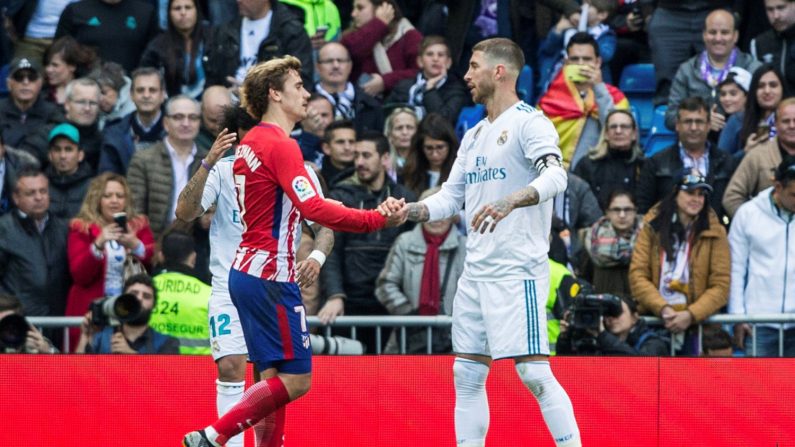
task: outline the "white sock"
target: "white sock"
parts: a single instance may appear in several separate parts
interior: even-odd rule
[[[467,359],[456,358],[453,367],[456,396],[455,411],[455,427],[457,446],[462,447],[481,447],[485,445],[485,439],[488,428],[490,415],[485,385],[490,368],[485,364]]]
[[[216,400],[218,416],[221,417],[242,399],[245,387],[245,381],[241,382],[224,382],[216,379],[217,400]],[[242,433],[229,439],[226,444],[226,447],[243,447],[244,443],[244,436]]]
[[[548,361],[529,361],[516,364],[516,369],[521,380],[534,395],[538,402],[546,424],[558,447],[570,447],[581,446],[579,431],[571,402],[567,394],[557,381],[553,375]]]

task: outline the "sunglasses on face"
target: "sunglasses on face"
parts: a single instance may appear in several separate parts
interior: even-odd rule
[[[37,81],[40,77],[38,73],[30,71],[25,70],[21,70],[16,72],[11,76],[13,80],[20,83],[26,81],[33,82]]]

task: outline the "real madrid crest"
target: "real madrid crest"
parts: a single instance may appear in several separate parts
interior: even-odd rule
[[[507,130],[503,130],[498,139],[497,142],[498,145],[503,145],[507,140],[508,136],[508,132]]]

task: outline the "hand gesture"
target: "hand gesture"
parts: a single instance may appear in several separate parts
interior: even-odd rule
[[[579,74],[586,79],[583,83],[592,86],[599,84],[603,82],[601,71],[602,70],[598,67],[584,64],[580,66]]]
[[[395,17],[395,9],[389,2],[385,2],[376,8],[375,13],[375,18],[381,20],[384,24],[389,25]]]
[[[107,241],[115,240],[113,241],[119,240],[119,238],[123,233],[123,232],[120,226],[114,222],[103,226],[98,237],[95,240],[95,245],[101,249]]]
[[[721,131],[725,127],[726,123],[726,119],[724,115],[718,112],[717,105],[713,105],[712,110],[710,116],[710,130],[717,132]]]
[[[479,232],[483,235],[488,229],[490,233],[494,231],[498,222],[505,218],[512,210],[513,208],[507,199],[501,199],[496,202],[484,206],[476,213],[471,223],[473,231]]]
[[[329,123],[322,117],[317,108],[310,104],[307,110],[307,117],[301,123],[303,130],[314,135],[322,136],[325,128]]]
[[[212,167],[223,155],[228,149],[234,145],[237,139],[237,134],[229,132],[227,128],[223,128],[219,133],[209,151],[205,157],[205,162]]]
[[[133,231],[129,227],[126,233],[120,231],[117,239],[120,244],[129,250],[133,250],[138,247],[141,242]]]
[[[693,316],[689,311],[685,310],[683,311],[674,311],[663,317],[665,328],[674,333],[680,333],[685,331],[689,328],[693,321]]]
[[[321,324],[326,325],[334,323],[337,317],[344,315],[344,300],[340,297],[333,297],[328,299],[320,310],[318,314]]]
[[[405,199],[396,199],[389,196],[383,203],[379,205],[377,209],[382,216],[386,217],[385,228],[389,228],[396,227],[405,223],[408,217],[408,207],[406,206]]]
[[[50,344],[47,341],[39,331],[34,327],[32,325],[27,333],[25,344],[25,352],[32,353],[49,353],[51,348]]]
[[[744,150],[747,151],[760,144],[766,142],[769,138],[769,132],[764,132],[760,135],[757,131],[749,135],[746,141],[745,145]]]
[[[447,70],[445,70],[437,76],[428,79],[426,82],[425,90],[428,91],[434,89],[437,83],[447,75]]]
[[[129,344],[124,336],[122,332],[117,332],[112,335],[111,340],[111,353],[118,354],[136,354],[137,352],[131,348]]]
[[[734,325],[733,338],[734,344],[740,349],[746,349],[744,344],[746,336],[750,335],[752,332],[751,326],[746,323],[738,323]]]
[[[385,87],[383,79],[380,74],[375,73],[362,87],[365,92],[374,97],[380,95],[384,91]],[[389,5],[387,2],[381,5]]]
[[[312,258],[308,258],[296,264],[296,282],[300,288],[304,288],[313,284],[317,279],[321,270],[321,266],[317,260]]]

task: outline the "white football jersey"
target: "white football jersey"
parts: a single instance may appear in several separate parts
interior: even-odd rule
[[[558,135],[553,125],[543,114],[521,101],[501,113],[493,123],[485,118],[467,132],[463,138],[448,180],[443,184],[440,192],[424,200],[430,212],[430,221],[453,216],[466,203],[466,223],[469,228],[475,214],[483,207],[526,187],[540,175],[535,165],[544,162],[547,156],[562,156],[558,144]],[[541,278],[548,277],[548,255],[553,201],[548,200],[537,205],[515,209],[497,225],[494,232],[481,234],[470,229],[468,233],[464,277],[471,280],[482,281]]]
[[[227,278],[233,262],[237,248],[240,244],[243,230],[240,215],[234,181],[233,167],[235,156],[231,155],[220,159],[210,171],[202,194],[201,207],[205,211],[215,204],[216,208],[215,213],[212,219],[209,233],[210,245],[210,271],[213,277],[222,278]],[[318,192],[322,197],[320,183],[313,169],[305,165],[309,178],[315,185]],[[296,244],[300,244],[300,237]]]

